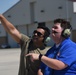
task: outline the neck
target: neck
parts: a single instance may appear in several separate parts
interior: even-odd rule
[[[56,41],[56,45],[60,44],[65,38],[62,38]]]

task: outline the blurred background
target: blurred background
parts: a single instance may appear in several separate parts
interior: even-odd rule
[[[67,20],[70,21],[71,24],[73,28],[71,38],[74,42],[76,42],[76,38],[75,40],[76,34],[75,36],[76,32],[76,24],[75,26],[76,22],[76,0],[1,0],[4,2],[0,2],[0,13],[4,15],[13,25],[14,23],[14,25],[21,33],[25,33],[24,34],[29,36],[30,38],[32,35],[32,33],[34,29],[36,29],[37,26],[41,25],[45,26],[45,25],[51,29],[51,28],[53,25],[53,20],[57,18],[62,18]],[[18,48],[20,47],[11,37],[4,29],[0,23],[0,48]],[[52,40],[46,44],[49,46],[52,46],[53,45],[53,41]]]

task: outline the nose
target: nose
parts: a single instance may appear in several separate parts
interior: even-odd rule
[[[37,33],[35,33],[33,34],[37,36]]]
[[[55,30],[53,27],[52,30]]]
[[[51,33],[56,29],[52,28],[51,31]]]

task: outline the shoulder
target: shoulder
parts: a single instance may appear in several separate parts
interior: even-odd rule
[[[21,43],[25,43],[31,39],[26,35],[22,34],[21,35],[20,45]]]
[[[76,49],[76,43],[75,43],[70,39],[65,39],[61,44],[61,46],[67,48],[71,47],[75,47]]]
[[[25,40],[25,41],[29,39],[30,39],[27,35],[21,34],[21,40]]]

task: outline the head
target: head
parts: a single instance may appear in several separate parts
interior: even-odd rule
[[[52,28],[52,37],[54,40],[55,41],[59,40],[59,42],[63,39],[68,39],[66,38],[70,37],[71,32],[72,28],[70,24],[71,23],[63,19],[55,19],[54,22],[54,26]]]
[[[32,37],[33,41],[33,42],[38,43],[45,43],[45,41],[47,38],[47,36],[48,38],[50,34],[50,30],[45,26],[38,26],[36,30],[34,30],[33,35],[33,39]]]

